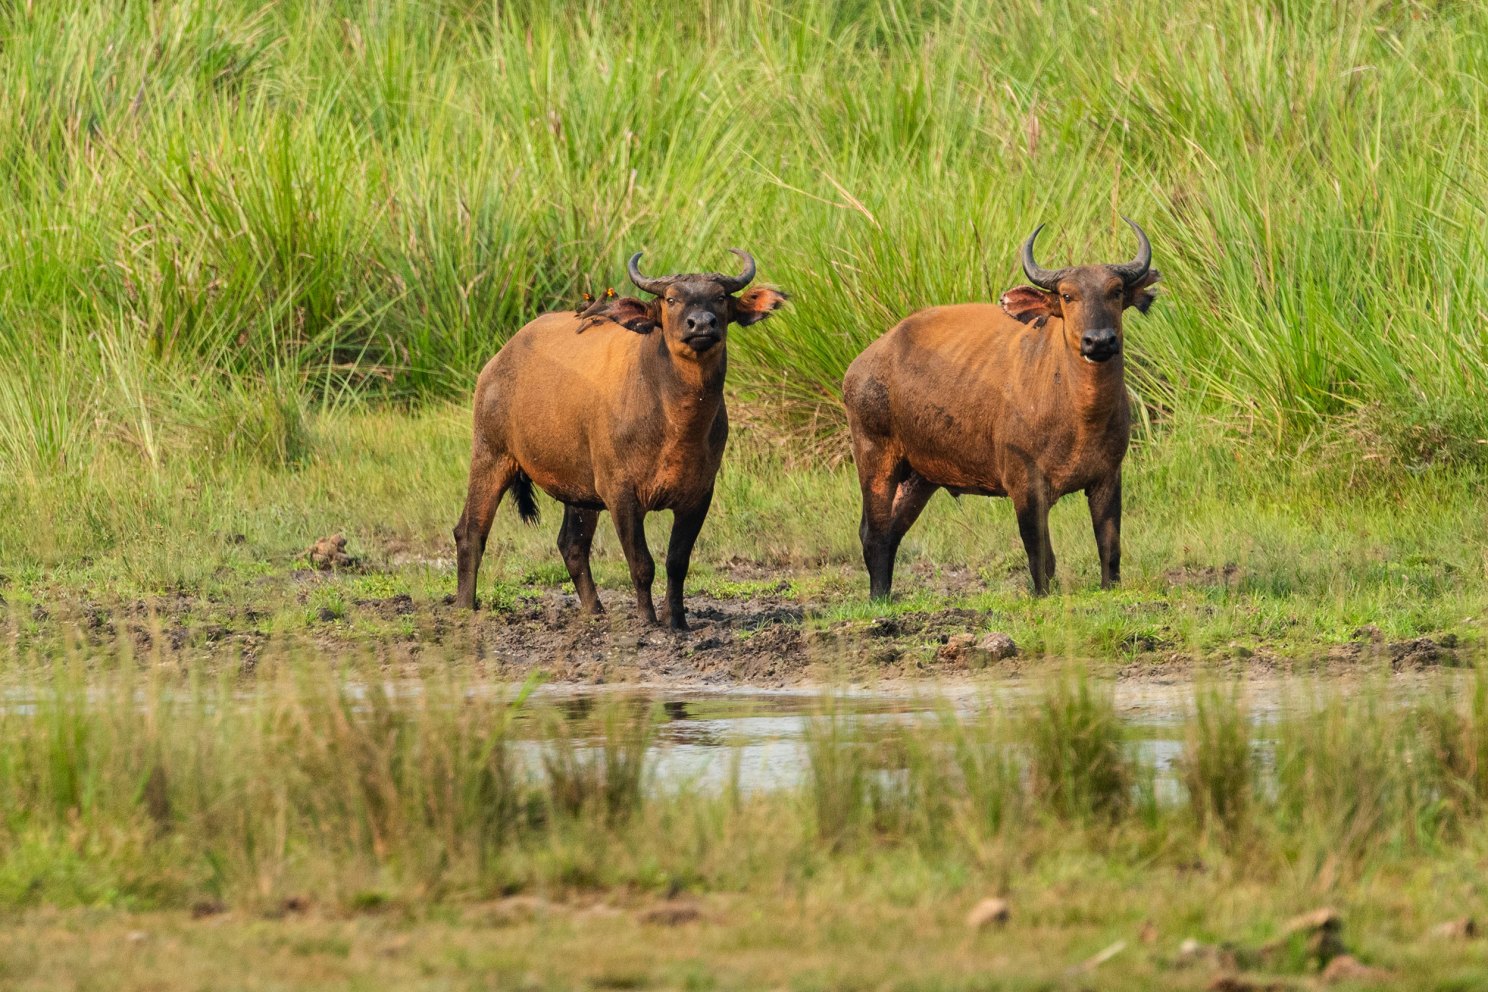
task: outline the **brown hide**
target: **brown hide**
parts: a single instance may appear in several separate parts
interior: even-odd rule
[[[622,488],[634,491],[644,509],[657,510],[693,505],[711,488],[728,430],[722,390],[726,366],[725,350],[716,348],[695,360],[674,360],[661,333],[637,334],[610,320],[587,323],[570,312],[544,313],[515,334],[481,372],[475,392],[475,426],[478,442],[511,458],[532,483],[563,503],[604,506],[606,494]]]
[[[1105,587],[1119,580],[1119,528],[1121,467],[1130,437],[1130,407],[1124,380],[1122,310],[1150,305],[1155,269],[1128,286],[1105,265],[1062,270],[1054,290],[1023,286],[1004,294],[1002,306],[975,303],[937,307],[913,314],[866,348],[845,373],[844,396],[863,496],[862,539],[873,597],[888,596],[898,544],[935,490],[1012,498],[1036,593],[1046,592],[1055,567],[1047,532],[1047,508],[1062,496],[1084,489],[1089,497]]]
[[[637,589],[637,610],[644,620],[656,621],[650,590],[655,568],[645,541],[643,518],[650,511],[673,510],[673,529],[667,557],[669,623],[685,628],[682,589],[691,550],[709,507],[728,432],[724,396],[727,324],[753,324],[784,304],[785,294],[761,286],[734,297],[712,275],[647,280],[662,292],[658,298],[607,297],[579,311],[544,313],[517,332],[481,371],[475,391],[472,460],[466,507],[455,530],[459,567],[458,605],[474,608],[479,560],[502,493],[514,486],[523,517],[536,518],[529,487],[536,485],[566,507],[558,544],[586,613],[601,610],[588,562],[598,512],[610,510]]]
[[[1125,455],[1129,433],[1129,414],[1120,355],[1101,365],[1091,365],[1064,344],[1065,322],[1053,317],[1040,327],[1019,323],[992,304],[965,304],[931,309],[913,315],[870,346],[849,368],[844,387],[853,432],[900,451],[909,468],[937,485],[957,491],[1002,496],[1039,480],[1053,498],[1076,491],[1111,473]]]

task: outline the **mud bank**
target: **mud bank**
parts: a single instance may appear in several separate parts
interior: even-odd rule
[[[536,673],[551,682],[579,685],[632,684],[776,688],[821,682],[882,681],[1016,675],[1073,658],[1125,679],[1183,678],[1201,667],[1257,675],[1298,671],[1418,670],[1472,664],[1482,652],[1474,631],[1389,636],[1367,623],[1340,638],[1309,642],[1276,638],[1264,631],[1237,637],[1232,628],[1246,610],[1229,572],[1168,582],[1154,594],[1075,592],[1034,602],[1021,593],[998,599],[985,593],[987,577],[965,570],[906,574],[909,597],[886,607],[865,605],[851,568],[818,564],[802,567],[732,561],[716,565],[688,597],[690,632],[675,633],[637,620],[629,589],[603,588],[607,614],[585,618],[567,587],[540,574],[491,587],[484,607],[474,614],[454,608],[444,572],[427,564],[409,568],[297,569],[204,589],[114,600],[65,590],[35,590],[0,607],[0,650],[21,658],[80,652],[93,659],[124,653],[175,664],[228,663],[251,669],[266,657],[299,655],[373,657],[393,666],[407,662],[476,664],[497,680],[518,681]],[[1221,635],[1198,627],[1220,609],[1231,612],[1232,632]]]

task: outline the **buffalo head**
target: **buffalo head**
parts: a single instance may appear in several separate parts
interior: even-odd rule
[[[1043,225],[1038,226],[1022,246],[1022,268],[1034,286],[1020,286],[1002,295],[1001,307],[1014,318],[1029,322],[1053,316],[1062,318],[1066,342],[1089,363],[1104,363],[1121,352],[1123,346],[1122,315],[1126,308],[1135,306],[1144,314],[1155,298],[1149,289],[1161,277],[1159,272],[1151,268],[1151,246],[1142,228],[1125,217],[1138,239],[1138,254],[1133,260],[1120,264],[1078,266],[1054,270],[1041,268],[1034,258],[1033,245]]]
[[[783,292],[762,286],[741,293],[753,278],[757,267],[751,254],[739,249],[729,249],[744,261],[744,270],[737,276],[716,273],[645,276],[638,266],[643,253],[637,253],[628,261],[628,273],[634,285],[656,298],[647,301],[630,297],[615,299],[588,313],[609,318],[637,333],[648,333],[660,328],[672,352],[680,357],[698,359],[725,341],[729,323],[748,326],[766,318],[788,300]]]

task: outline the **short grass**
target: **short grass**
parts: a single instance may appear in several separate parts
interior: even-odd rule
[[[1007,500],[937,496],[901,551],[895,603],[869,604],[856,536],[859,494],[850,465],[831,467],[789,459],[743,433],[728,453],[713,510],[697,550],[690,589],[726,600],[768,595],[803,604],[810,628],[866,623],[878,616],[962,608],[980,612],[982,628],[1007,631],[1026,653],[1114,660],[1169,655],[1244,658],[1261,649],[1286,658],[1311,658],[1372,624],[1391,642],[1427,635],[1480,645],[1488,596],[1488,560],[1479,541],[1483,480],[1469,470],[1440,468],[1405,477],[1390,487],[1352,486],[1350,467],[1271,460],[1263,469],[1234,467],[1225,455],[1155,443],[1138,446],[1127,468],[1123,587],[1102,593],[1088,516],[1078,496],[1057,504],[1052,518],[1061,574],[1055,596],[1037,601],[1029,595],[1025,559]],[[96,462],[86,476],[58,475],[0,492],[0,589],[14,628],[37,643],[142,603],[163,614],[178,597],[193,601],[192,636],[209,636],[213,627],[253,627],[273,636],[315,631],[354,644],[398,639],[411,619],[390,617],[358,605],[408,594],[425,620],[454,588],[451,528],[462,500],[469,430],[464,409],[450,404],[417,413],[348,410],[308,416],[306,454],[294,468],[182,458],[150,471],[126,462]],[[571,585],[553,545],[559,513],[544,497],[542,523],[524,527],[509,506],[498,515],[483,571],[483,598],[494,609]],[[633,598],[623,558],[606,519],[597,539],[597,577],[610,607],[624,611]],[[305,551],[316,538],[343,531],[363,567],[309,581]],[[652,549],[661,554],[670,519],[658,514],[651,522]]]

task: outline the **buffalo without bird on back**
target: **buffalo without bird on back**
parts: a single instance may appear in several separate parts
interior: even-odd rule
[[[600,511],[610,510],[636,589],[638,614],[643,621],[657,622],[651,591],[655,566],[644,533],[644,517],[649,511],[672,510],[673,524],[666,560],[668,624],[674,629],[687,629],[682,592],[692,550],[708,511],[728,432],[724,395],[727,325],[754,325],[784,304],[785,294],[762,286],[736,296],[753,280],[756,264],[747,252],[730,249],[746,263],[741,275],[695,274],[651,278],[640,273],[638,252],[627,265],[632,282],[655,299],[606,298],[578,312],[545,313],[518,331],[481,371],[475,391],[473,449],[466,504],[454,531],[458,565],[457,606],[475,608],[478,569],[492,521],[504,492],[514,487],[520,516],[535,522],[534,483],[565,506],[557,543],[586,614],[603,612],[589,565],[592,540]]]
[[[1139,242],[1137,258],[1124,264],[1042,269],[1033,258],[1037,228],[1022,246],[1022,266],[1033,286],[1020,286],[1003,294],[1000,304],[963,304],[926,309],[910,316],[864,350],[845,373],[844,394],[863,499],[860,535],[873,599],[889,596],[898,546],[934,491],[1011,497],[1037,595],[1046,594],[1056,566],[1048,531],[1048,509],[1060,496],[1085,490],[1099,552],[1103,589],[1120,581],[1121,467],[1130,436],[1130,408],[1124,381],[1122,318],[1125,308],[1147,311],[1160,273],[1150,267],[1151,247],[1141,227],[1127,219]]]

